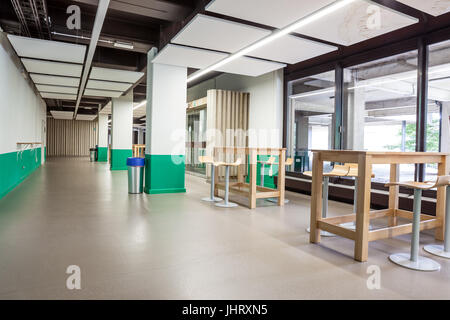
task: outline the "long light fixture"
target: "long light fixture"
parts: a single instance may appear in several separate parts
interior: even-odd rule
[[[200,70],[188,77],[187,82],[190,82],[235,60],[238,58],[248,54],[253,51],[273,41],[298,29],[314,22],[346,6],[356,1],[357,0],[340,0],[321,9],[309,15],[298,20],[282,29],[275,30],[269,35],[236,52],[202,70]]]
[[[147,100],[145,100],[143,101],[137,105],[133,107],[133,110],[135,110],[139,108],[147,103]]]

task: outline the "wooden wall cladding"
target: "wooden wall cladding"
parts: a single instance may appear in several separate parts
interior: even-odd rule
[[[98,137],[97,133],[98,121],[66,120],[58,120],[51,118],[47,118],[47,156],[52,157],[84,157],[89,156],[89,149],[95,147],[98,143]]]

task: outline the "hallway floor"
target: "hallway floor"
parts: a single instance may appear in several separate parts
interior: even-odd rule
[[[305,229],[309,223],[309,197],[288,192],[289,203],[283,208],[261,201],[257,209],[251,211],[245,207],[222,209],[201,201],[201,197],[208,195],[209,185],[200,178],[186,175],[187,194],[149,195],[128,195],[127,190],[127,171],[111,172],[107,164],[90,163],[88,159],[61,159],[53,158],[0,201],[0,299],[282,299],[398,299],[419,298],[450,299],[450,261],[434,258],[442,264],[441,272],[423,273],[400,268],[388,261],[388,254],[409,250],[409,235],[371,243],[368,263],[358,263],[352,259],[353,242],[342,238],[324,238],[321,245],[309,244]],[[70,264],[81,267],[81,290],[67,290],[66,285],[66,269]],[[369,290],[367,268],[373,264],[381,268],[381,289]],[[330,201],[331,214],[348,214],[353,206]],[[420,240],[424,243],[434,243],[431,233],[423,232]]]

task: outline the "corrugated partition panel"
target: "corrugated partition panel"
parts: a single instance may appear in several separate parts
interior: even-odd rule
[[[47,118],[47,156],[62,157],[78,157],[89,156],[89,149],[95,147],[98,143],[98,137],[97,133],[98,121],[65,120],[58,120],[51,118]]]
[[[208,147],[210,151],[213,146],[242,147],[248,147],[248,134],[247,134],[249,118],[249,93],[225,90],[215,90],[207,90],[207,126],[208,130],[215,129],[222,134],[216,135],[214,139],[206,139],[212,142]],[[219,160],[235,161],[234,156],[230,155],[225,158]],[[237,168],[231,168],[230,174],[234,176],[237,172]],[[224,168],[220,168],[219,175],[224,175]],[[242,162],[246,162],[245,157]]]

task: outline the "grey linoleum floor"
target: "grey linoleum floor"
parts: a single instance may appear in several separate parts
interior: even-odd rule
[[[198,199],[208,194],[209,185],[199,178],[187,175],[187,194],[149,195],[127,195],[127,172],[110,172],[107,164],[91,163],[86,159],[50,159],[44,166],[37,170],[23,183],[0,201],[0,299],[274,299],[392,299],[427,298],[450,299],[450,261],[436,258],[442,265],[441,272],[423,273],[404,269],[391,264],[387,258],[390,253],[409,251],[409,235],[371,243],[368,263],[359,263],[352,260],[353,242],[342,238],[325,238],[320,245],[309,244],[305,229],[309,223],[309,197],[288,192],[289,204],[282,208],[263,202],[254,211],[246,208],[219,209]],[[67,290],[66,285],[66,267],[77,264],[81,269],[81,290]],[[375,264],[381,268],[381,290],[367,289],[367,268]],[[330,214],[345,214],[351,211],[351,205],[330,202]],[[422,233],[421,242],[426,243],[435,242],[431,234]]]

